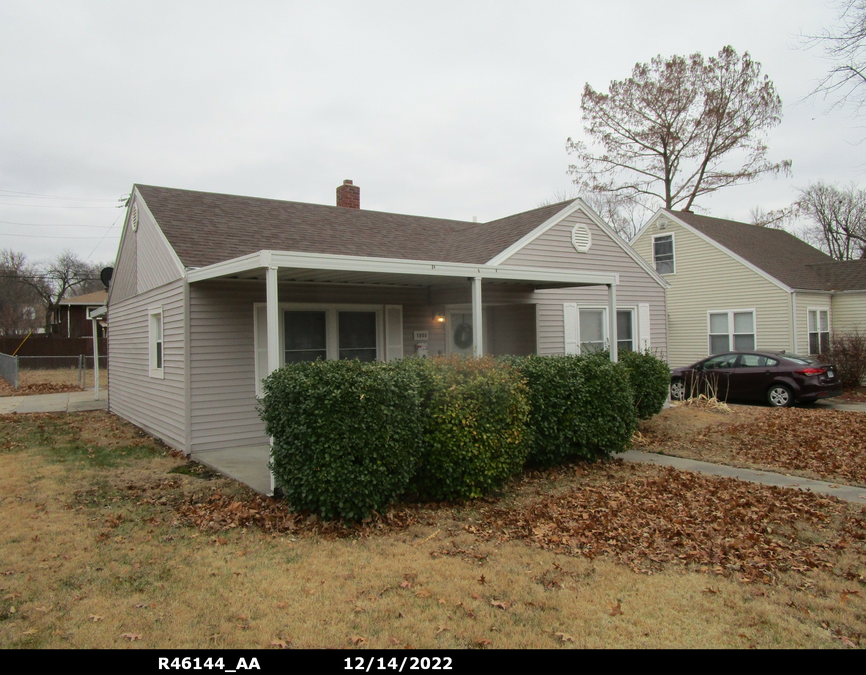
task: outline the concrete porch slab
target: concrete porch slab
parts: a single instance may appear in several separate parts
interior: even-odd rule
[[[257,446],[196,452],[191,454],[190,458],[228,477],[242,482],[263,494],[271,494],[271,476],[268,466],[270,446]]]

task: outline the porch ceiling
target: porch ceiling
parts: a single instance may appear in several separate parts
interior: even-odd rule
[[[187,274],[190,284],[213,279],[258,279],[264,281],[268,268],[276,268],[279,282],[354,284],[385,286],[424,287],[453,286],[456,281],[479,278],[488,283],[531,285],[538,289],[544,289],[618,284],[618,274],[509,266],[477,265],[395,259],[370,258],[267,251],[259,253],[201,268],[188,270]]]

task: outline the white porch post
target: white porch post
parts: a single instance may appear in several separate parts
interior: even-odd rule
[[[94,365],[95,391],[94,400],[99,400],[99,358],[98,335],[98,319],[92,317],[93,341]]]
[[[267,371],[269,375],[279,368],[279,310],[278,281],[277,277],[278,267],[268,266],[266,274],[266,301],[267,323]],[[273,495],[275,488],[275,477],[271,472],[270,481],[270,494]],[[270,440],[271,450],[273,447],[273,436]]]
[[[609,320],[609,347],[610,359],[613,363],[618,361],[617,338],[616,292],[616,284],[608,284],[609,306],[608,312]]]
[[[482,296],[481,291],[481,285],[482,281],[481,277],[474,277],[472,280],[472,320],[473,342],[473,356],[477,358],[483,356]]]

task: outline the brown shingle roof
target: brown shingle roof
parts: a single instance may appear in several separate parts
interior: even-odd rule
[[[836,290],[840,291],[851,290],[866,290],[866,258],[857,260],[843,261],[809,265],[812,271],[823,280],[828,290]]]
[[[80,305],[104,305],[107,298],[107,291],[103,290],[77,296],[62,299],[59,304]]]
[[[807,290],[831,290],[827,284],[827,276],[816,272],[815,266],[840,264],[824,253],[785,231],[738,222],[676,211],[667,212],[679,219],[791,288]]]
[[[543,207],[484,224],[338,207],[142,185],[135,185],[184,265],[188,267],[201,267],[264,250],[271,250],[481,264],[486,262],[566,206],[566,202]]]

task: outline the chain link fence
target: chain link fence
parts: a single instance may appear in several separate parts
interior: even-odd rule
[[[95,385],[94,357],[85,355],[71,356],[22,356],[12,357],[0,354],[0,375],[15,389],[26,387],[38,388],[43,387],[47,388],[56,387],[70,389],[93,389]],[[103,355],[99,357],[99,370],[100,388],[106,387],[108,378],[108,357]]]

